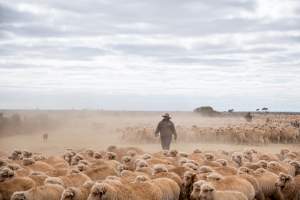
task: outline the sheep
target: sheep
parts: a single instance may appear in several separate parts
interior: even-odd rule
[[[252,173],[251,174],[258,182],[261,188],[261,190],[266,198],[274,198],[278,197],[278,193],[276,188],[275,183],[277,181],[278,177],[279,176],[263,168],[259,168]]]
[[[57,174],[57,170],[55,168],[48,164],[43,161],[33,161],[33,163],[25,167],[28,169],[32,171],[38,171],[43,172],[49,176],[56,176]]]
[[[82,186],[78,187],[69,187],[65,189],[64,190],[63,192],[60,200],[86,200],[88,197],[91,189],[94,184],[94,182],[92,181],[86,181]]]
[[[107,176],[112,175],[117,175],[117,169],[115,169],[110,165],[108,163],[102,162],[94,166],[90,166],[87,170],[86,169],[83,173],[88,176],[91,180],[95,180],[94,181],[103,179]]]
[[[184,174],[183,178],[183,182],[181,188],[181,190],[180,199],[185,200],[190,200],[190,195],[192,191],[193,187],[193,184],[197,181],[197,177],[196,173],[190,171],[186,171]]]
[[[295,168],[289,164],[281,163],[280,163],[276,161],[272,161],[270,162],[269,162],[267,166],[267,170],[268,170],[278,175],[280,174],[278,173],[284,173],[288,174],[292,176],[295,176]]]
[[[15,176],[15,175],[14,171],[7,167],[3,167],[1,168],[0,169],[0,182],[2,182],[6,180]]]
[[[18,150],[16,150],[12,152],[11,156],[9,156],[9,159],[14,160],[21,160],[22,158],[22,151]]]
[[[2,194],[2,198],[5,200],[9,200],[12,194],[17,191],[23,191],[28,190],[34,187],[35,187],[35,182],[31,179],[27,177],[15,177],[8,179],[3,182],[0,182],[0,194]]]
[[[16,192],[12,195],[11,200],[34,200],[39,199],[44,200],[42,199],[53,200],[60,200],[60,198],[64,189],[61,185],[55,184],[47,184],[42,186],[31,188],[30,190],[24,191],[20,191]]]
[[[7,161],[3,160],[5,159],[0,159],[0,167],[7,166],[8,165]]]
[[[196,200],[237,200],[248,200],[246,196],[243,193],[235,191],[217,191],[212,185],[205,183],[201,185],[200,193],[198,190],[198,186],[192,193],[192,197]]]
[[[265,200],[265,197],[261,189],[261,187],[256,179],[251,175],[250,174],[250,169],[248,169],[244,167],[240,167],[237,172],[237,175],[242,178],[246,180],[251,183],[255,191],[255,199],[258,200]]]
[[[72,173],[68,174],[65,176],[61,176],[57,178],[60,178],[62,181],[64,186],[67,187],[76,187],[80,186],[87,181],[88,181],[92,180],[85,174],[83,173]]]
[[[219,190],[232,190],[241,192],[246,195],[249,200],[250,200],[254,199],[255,195],[255,191],[251,183],[250,183],[246,180],[237,176],[223,176],[219,174],[215,173],[213,173],[207,176],[207,181],[208,181],[215,187]]]
[[[134,195],[130,189],[130,188],[125,185],[123,185],[120,181],[114,180],[105,180],[100,182],[96,182],[92,187],[89,195],[87,199],[88,200],[110,200],[108,199],[117,200],[127,200],[129,199],[134,200],[138,200]]]
[[[300,175],[300,162],[298,161],[291,161],[290,164],[292,166],[295,168],[295,176]]]
[[[161,189],[162,193],[162,200],[179,200],[180,192],[180,188],[178,184],[174,181],[172,179],[166,178],[156,178],[152,180],[155,185],[156,185]]]
[[[294,177],[293,177],[290,175],[282,173],[280,173],[275,185],[279,192],[285,200],[296,200],[300,199],[300,176]]]
[[[117,156],[117,154],[113,152],[106,152],[106,157],[105,155],[106,159],[111,160],[116,160]]]
[[[39,186],[44,185],[45,180],[49,177],[45,174],[41,172],[32,172],[28,177],[32,179],[35,183],[36,186]]]
[[[155,165],[154,168],[152,176],[152,178],[159,178],[163,177],[172,179],[173,180],[179,185],[177,186],[181,186],[182,185],[182,181],[181,178],[175,173],[167,171],[169,170],[163,165]]]
[[[199,181],[194,182],[191,189],[193,189],[190,192],[190,196],[185,199],[187,199],[200,200],[200,196],[201,188],[204,184],[207,184],[207,182],[203,180],[199,180]]]
[[[31,158],[23,158],[23,165],[26,166],[31,165],[35,163],[35,160]]]

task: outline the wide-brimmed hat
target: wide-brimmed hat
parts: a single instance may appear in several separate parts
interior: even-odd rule
[[[166,113],[161,116],[164,118],[169,118],[170,119],[171,118],[169,114],[170,113]]]

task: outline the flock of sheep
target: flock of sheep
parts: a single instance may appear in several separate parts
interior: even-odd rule
[[[283,149],[276,154],[259,152],[254,149],[248,149],[232,152],[219,150],[206,152],[196,149],[192,153],[178,152],[177,150],[163,151],[155,153],[147,153],[140,149],[132,147],[124,148],[119,148],[115,146],[110,146],[104,151],[87,150],[75,151],[68,149],[63,155],[46,157],[42,155],[26,151],[16,150],[9,155],[0,155],[0,200],[121,200],[240,200],[261,200],[265,199],[288,200],[300,200],[300,152],[293,152],[287,149]]]
[[[176,128],[178,135],[178,140],[182,142],[219,142],[224,143],[247,144],[260,145],[272,143],[300,143],[300,128],[296,125],[300,122],[300,118],[290,117],[289,118],[277,119],[261,119],[254,121],[251,123],[244,123],[240,124],[228,125],[224,127],[202,127],[195,125],[191,127],[181,126],[183,125],[177,125]],[[146,143],[157,142],[157,140],[154,136],[154,127],[140,127],[129,127],[119,130],[122,134],[121,139],[126,142],[131,142]]]

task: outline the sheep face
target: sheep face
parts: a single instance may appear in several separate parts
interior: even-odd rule
[[[24,192],[16,192],[11,196],[11,200],[27,200],[26,195],[25,196]]]
[[[71,200],[75,199],[76,194],[76,190],[73,188],[67,188],[67,190],[66,188],[62,194],[61,199],[62,200]]]
[[[95,183],[95,184],[92,188],[90,194],[88,198],[88,200],[105,200],[116,199],[112,197],[114,196],[116,191],[110,186],[108,184],[104,183]]]
[[[208,153],[207,152],[204,156],[207,161],[214,161],[214,157],[215,158],[213,154]]]
[[[96,152],[94,154],[94,158],[97,159],[102,159],[103,157],[100,153]]]
[[[23,165],[26,166],[34,164],[36,162],[31,158],[24,158],[23,161]]]
[[[213,172],[212,168],[211,168],[208,166],[201,166],[199,169],[199,173],[206,173]]]
[[[137,183],[145,182],[146,181],[150,179],[145,176],[141,175],[140,175],[136,177],[134,182]]]
[[[148,163],[145,161],[143,160],[139,160],[141,161],[138,161],[136,165],[136,169],[144,168],[145,167],[149,167]]]
[[[223,179],[224,177],[221,175],[217,173],[214,172],[212,173],[207,176],[207,180],[209,181],[213,181],[211,182],[215,181],[219,181]]]
[[[106,154],[106,158],[109,160],[115,160],[117,156],[116,155],[114,152],[107,152]]]
[[[238,170],[238,174],[251,174],[253,171],[250,169],[246,167],[240,167]]]
[[[202,153],[202,151],[198,149],[196,149],[192,152],[196,154],[198,153]]]
[[[7,164],[7,162],[1,159],[0,160],[0,167],[6,166]]]
[[[9,178],[11,178],[15,175],[14,172],[14,171],[7,167],[4,167],[0,169],[0,182],[2,182]]]
[[[266,161],[262,160],[261,160],[256,164],[260,165],[258,166],[265,169],[267,169],[268,163]]]
[[[149,154],[144,154],[142,157],[142,159],[147,160],[152,158],[153,157]]]
[[[239,166],[242,166],[242,155],[240,154],[236,154],[232,155],[232,161],[236,162]]]
[[[129,156],[126,156],[122,157],[122,163],[127,164],[129,164],[132,160],[133,159]]]
[[[203,184],[201,187],[200,196],[199,194],[200,199],[207,200],[212,200],[214,199],[214,195],[215,189],[212,185],[208,184]]]
[[[293,180],[292,176],[282,173],[280,173],[278,178],[275,184],[275,186],[281,190],[282,190],[293,181]]]
[[[23,151],[23,157],[26,158],[30,158],[32,155],[32,153],[28,151]]]
[[[127,150],[127,155],[129,155],[131,157],[135,157],[137,154],[137,152],[133,150],[129,150],[128,152]]]
[[[169,152],[169,156],[172,157],[176,157],[178,153],[178,151],[176,150],[170,150]]]
[[[90,150],[86,150],[86,154],[91,157],[95,156],[94,155],[94,151],[89,149]]]
[[[215,161],[219,163],[223,166],[227,166],[228,165],[228,161],[224,159],[219,159]]]
[[[196,174],[192,172],[188,171],[187,170],[184,174],[183,179],[183,185],[185,186],[189,186],[193,184],[196,178]]]
[[[201,180],[196,182],[193,184],[193,189],[191,193],[191,198],[195,200],[200,200],[200,197],[202,185],[206,184],[205,183],[205,181]]]
[[[158,165],[154,165],[153,169],[154,169],[153,173],[154,175],[160,173],[164,172],[168,172],[168,170],[164,165],[156,164]]]

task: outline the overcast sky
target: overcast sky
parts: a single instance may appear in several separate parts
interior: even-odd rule
[[[220,111],[232,108],[239,110],[250,110],[267,106],[272,110],[291,111],[300,111],[300,0],[143,0],[76,0],[72,1],[52,0],[0,0],[0,108],[95,108],[125,110],[190,110],[201,105],[211,105]]]

